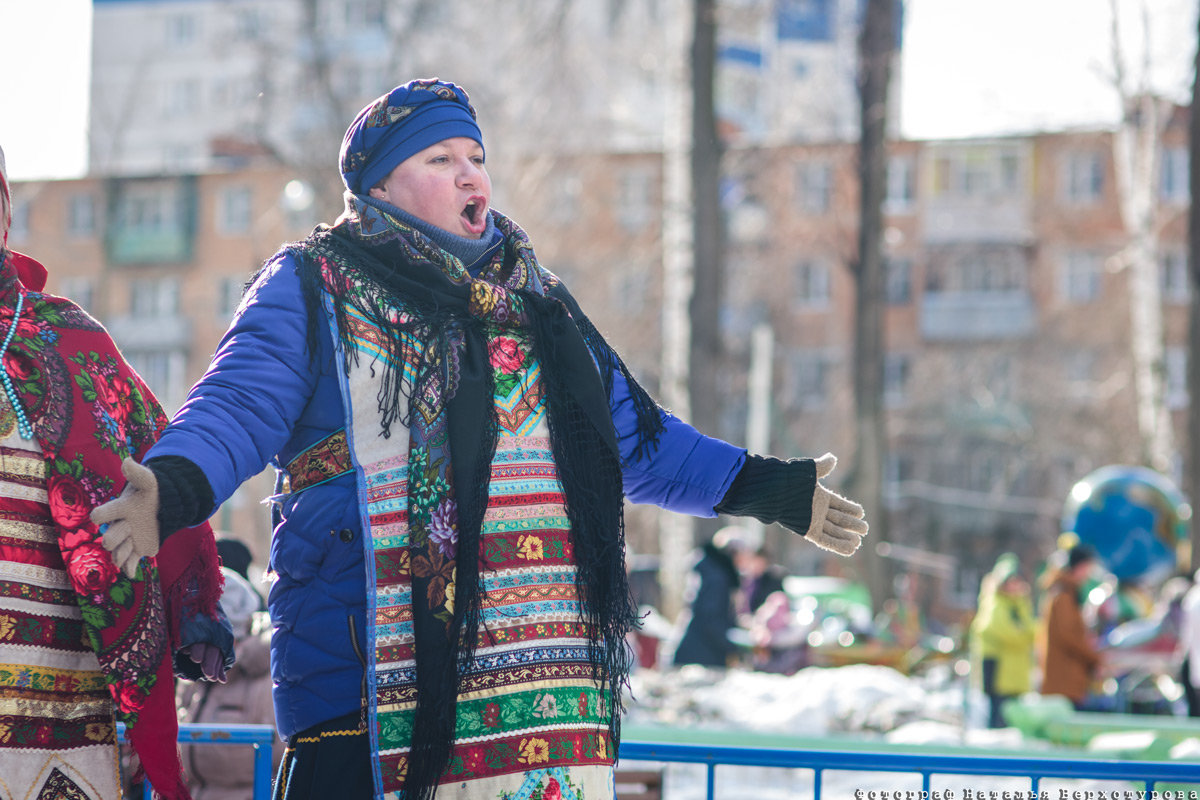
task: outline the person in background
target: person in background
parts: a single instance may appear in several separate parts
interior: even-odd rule
[[[222,566],[228,568],[244,579],[260,599],[259,611],[266,610],[266,603],[257,581],[250,577],[250,569],[252,562],[252,555],[248,546],[242,540],[226,535],[219,535],[216,540],[216,547]]]
[[[222,567],[225,581],[221,604],[234,630],[236,661],[228,671],[225,683],[185,683],[180,685],[177,700],[181,723],[233,724],[274,724],[269,655],[270,628],[264,616],[259,614],[260,598],[250,583],[234,570]],[[254,754],[251,747],[184,745],[183,758],[194,800],[243,800],[252,796],[254,780]],[[281,762],[284,748],[282,740],[275,737],[272,756],[275,768]]]
[[[1081,587],[1098,560],[1095,551],[1087,544],[1076,544],[1067,551],[1065,562],[1051,578],[1042,616],[1038,629],[1037,647],[1042,675],[1041,694],[1046,695],[1062,695],[1070,699],[1076,709],[1083,709],[1092,682],[1100,669],[1102,657],[1097,647],[1094,634],[1087,628],[1082,612]]]
[[[220,575],[211,530],[203,521],[184,531],[151,560],[115,560],[102,545],[100,528],[88,517],[92,509],[118,494],[126,482],[122,459],[143,457],[168,422],[156,400],[99,323],[71,301],[42,292],[48,271],[36,260],[7,248],[12,206],[3,154],[0,150],[0,332],[3,363],[0,375],[0,647],[0,768],[5,797],[110,799],[121,796],[116,724],[120,720],[146,774],[163,798],[188,798],[178,754],[173,665],[189,678],[221,679],[232,658],[232,637],[219,614]]]
[[[740,588],[739,615],[745,617],[753,616],[771,594],[782,591],[784,579],[787,573],[781,566],[773,563],[765,547],[760,547],[750,552],[739,555]]]
[[[989,701],[988,727],[1003,728],[1002,703],[1030,691],[1036,626],[1029,585],[1020,574],[1018,560],[1015,554],[1005,553],[998,558],[993,568],[981,581],[978,609],[970,628],[971,646],[981,677],[982,688]]]
[[[624,499],[709,518],[721,513],[780,523],[833,553],[851,555],[867,530],[862,508],[823,486],[837,458],[778,460],[705,436],[656,405],[557,278],[540,264],[525,231],[493,208],[482,133],[465,91],[451,83],[426,78],[403,84],[365,107],[346,130],[339,159],[346,204],[339,220],[282,249],[254,279],[208,369],[144,463],[126,462],[139,481],[100,513],[111,524],[104,542],[119,559],[155,551],[180,527],[203,519],[270,461],[282,470],[271,553],[272,670],[278,730],[289,740],[274,791],[281,800],[382,797],[410,800],[520,796],[611,796],[623,690],[631,666],[626,637],[636,619],[624,566]]]
[[[691,664],[722,668],[727,667],[739,648],[729,637],[729,632],[739,627],[735,605],[741,580],[738,564],[752,554],[759,546],[758,538],[741,526],[731,525],[719,529],[708,544],[703,546],[693,566],[685,596],[686,610],[679,621],[683,632],[674,653],[673,662],[675,666]]]
[[[1180,679],[1185,695],[1189,717],[1200,717],[1200,569],[1194,574],[1192,585],[1184,595],[1181,603],[1179,647],[1182,657],[1180,672]]]
[[[252,561],[252,555],[247,545],[237,538],[226,535],[219,535],[216,540],[216,549],[221,561],[221,566],[232,570],[244,579],[250,581],[249,571]]]

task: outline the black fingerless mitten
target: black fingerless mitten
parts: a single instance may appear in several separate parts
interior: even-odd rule
[[[748,516],[767,524],[776,522],[802,535],[806,533],[811,523],[814,491],[817,483],[815,463],[813,459],[795,459],[787,461],[750,454],[722,500],[713,508],[716,512],[733,516]]]
[[[181,456],[160,456],[146,461],[143,465],[153,472],[157,481],[159,506],[157,515],[160,543],[177,530],[204,522],[213,510],[214,498],[211,486],[202,470],[190,460]]]

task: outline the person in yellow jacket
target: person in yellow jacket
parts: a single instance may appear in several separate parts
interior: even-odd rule
[[[989,701],[989,728],[1005,727],[1000,709],[1004,702],[1030,690],[1036,626],[1029,586],[1019,573],[1019,561],[1013,553],[1005,553],[999,557],[993,568],[981,581],[978,609],[970,630],[975,660],[982,676],[982,687]]]

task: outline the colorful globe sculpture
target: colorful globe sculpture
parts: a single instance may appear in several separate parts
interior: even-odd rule
[[[1168,577],[1176,564],[1176,546],[1187,538],[1191,507],[1177,487],[1162,474],[1146,467],[1111,465],[1095,470],[1074,485],[1064,507],[1062,530],[1074,532],[1080,541],[1094,547],[1107,569],[1119,579],[1131,579],[1152,582]]]

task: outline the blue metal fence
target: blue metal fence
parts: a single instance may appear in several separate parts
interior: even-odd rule
[[[1058,756],[1053,757],[949,755],[886,752],[887,744],[875,751],[852,751],[664,743],[634,740],[621,743],[622,761],[705,764],[708,800],[716,800],[716,766],[747,766],[813,770],[813,800],[821,800],[824,773],[832,770],[871,773],[903,773],[921,775],[924,796],[935,797],[930,781],[934,775],[943,775],[1029,778],[1031,796],[1039,796],[1043,778],[1119,780],[1141,783],[1148,795],[1162,782],[1200,784],[1200,763],[1125,760]],[[273,727],[265,725],[235,725],[181,724],[179,742],[200,745],[241,745],[254,747],[254,800],[268,800],[271,795]],[[124,741],[124,727],[119,725],[119,738]],[[145,798],[151,798],[150,787],[145,786]]]
[[[180,724],[178,741],[183,744],[205,744],[253,746],[254,750],[254,789],[253,800],[270,800],[272,785],[272,748],[276,734],[273,726],[267,725],[233,724],[222,725],[204,724]],[[152,797],[150,784],[147,780],[144,785],[144,799],[148,800]],[[124,724],[118,724],[118,737],[121,742],[125,741]]]
[[[770,767],[813,770],[813,800],[821,800],[823,775],[828,770],[920,774],[926,798],[936,796],[931,789],[931,776],[936,775],[956,775],[1029,778],[1031,797],[1039,796],[1041,779],[1046,778],[1125,780],[1143,783],[1148,798],[1159,782],[1200,783],[1200,763],[1113,760],[1093,758],[1004,756],[940,755],[925,753],[888,753],[884,744],[879,752],[723,746],[625,741],[619,750],[622,760],[702,764],[707,766],[707,799],[715,800],[715,770],[718,765]]]

